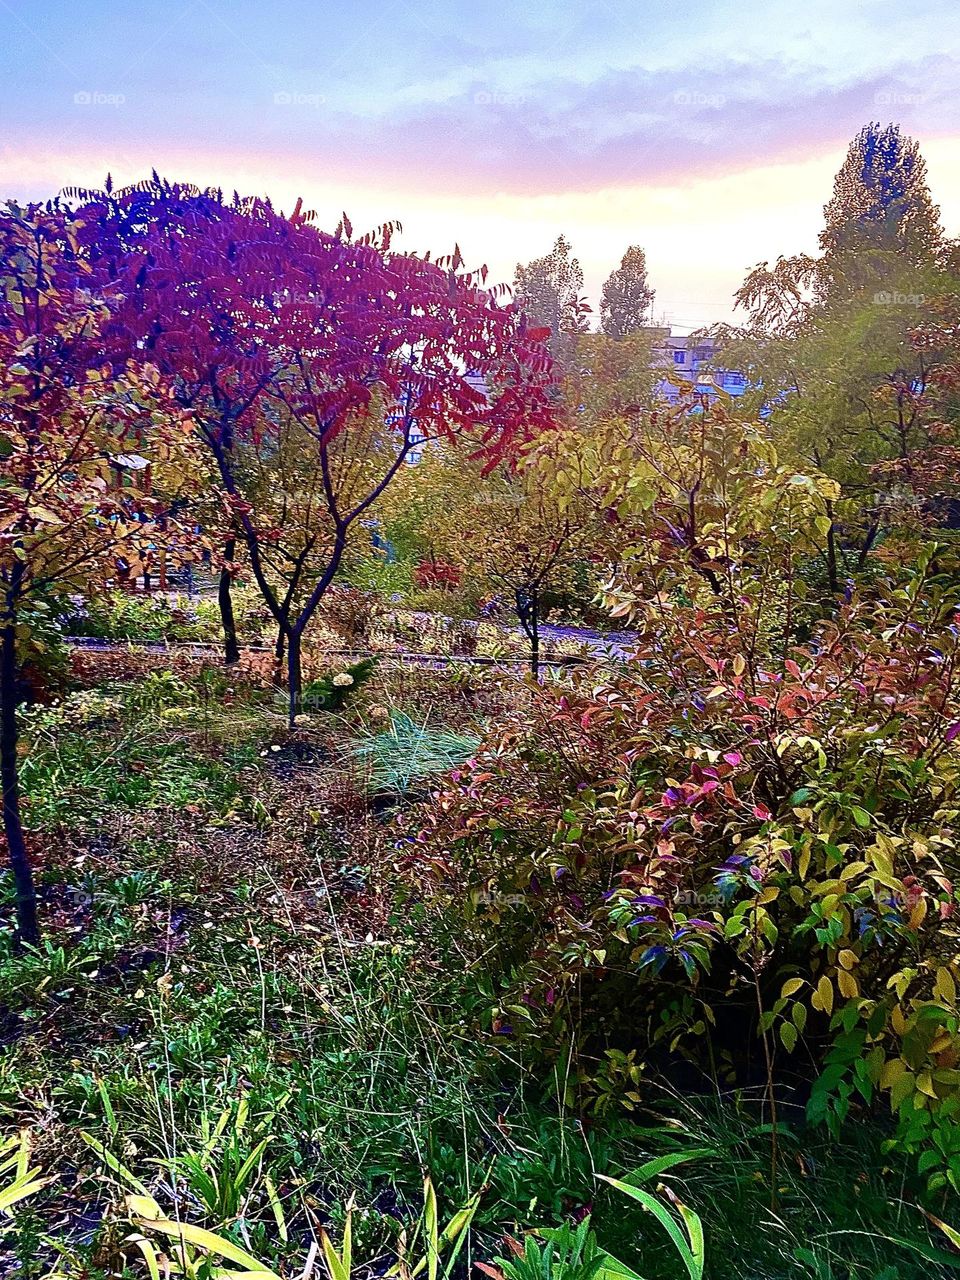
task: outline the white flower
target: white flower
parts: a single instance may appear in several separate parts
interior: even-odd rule
[[[345,671],[334,676],[332,683],[337,687],[347,687],[353,685],[354,681],[354,677]]]

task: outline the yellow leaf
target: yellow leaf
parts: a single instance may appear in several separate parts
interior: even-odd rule
[[[937,971],[934,988],[935,993],[942,1002],[952,1007],[956,1002],[956,983],[949,969],[941,966]]]
[[[882,1068],[879,1081],[881,1089],[890,1089],[897,1080],[906,1073],[906,1065],[902,1058],[895,1058],[887,1061]]]
[[[844,969],[849,970],[859,963],[859,959],[855,953],[849,949],[844,949],[839,952],[838,959],[839,963]]]
[[[841,969],[837,974],[837,985],[842,995],[846,998],[855,998],[859,993],[858,984],[853,974]]]
[[[937,1096],[932,1080],[930,1071],[922,1071],[917,1077],[917,1087],[919,1091],[927,1096],[935,1099]]]
[[[167,1219],[132,1219],[141,1229],[160,1232],[182,1242],[192,1244],[210,1253],[236,1263],[247,1271],[256,1273],[271,1280],[279,1280],[275,1273],[268,1271],[252,1256],[225,1238],[207,1230],[188,1224],[182,1224]]]
[[[840,879],[844,882],[865,871],[868,870],[868,864],[863,861],[855,861],[846,865],[842,870],[840,874]]]
[[[893,1008],[890,1018],[890,1024],[897,1035],[902,1036],[906,1030],[906,1022],[902,1011],[899,1005]]]
[[[800,978],[793,978],[787,980],[784,984],[781,990],[781,998],[786,998],[793,995],[804,986],[804,980]]]
[[[812,1000],[813,1006],[829,1015],[833,1012],[833,988],[829,978],[824,975],[819,979],[816,990],[813,995]]]

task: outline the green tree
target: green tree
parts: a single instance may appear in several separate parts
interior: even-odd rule
[[[926,183],[925,167],[916,144],[893,127],[868,126],[853,140],[825,210],[821,257],[780,257],[772,268],[764,262],[750,272],[735,299],[748,318],[742,327],[714,329],[718,363],[743,370],[750,386],[736,408],[741,417],[763,416],[780,451],[800,467],[820,470],[841,484],[841,500],[828,511],[830,522],[823,550],[830,591],[838,592],[847,573],[862,567],[884,528],[925,521],[942,504],[930,490],[936,476],[947,480],[944,449],[952,448],[951,431],[942,411],[944,372],[954,364],[949,350],[952,327],[926,323],[933,312],[957,291],[956,254],[944,239]]]
[[[824,208],[825,224],[819,240],[823,252],[818,271],[818,288],[821,296],[837,289],[846,291],[883,274],[887,255],[920,269],[938,256],[944,245],[938,207],[933,204],[927,181],[926,165],[916,141],[901,134],[898,125],[870,123],[851,141],[845,160],[835,179],[832,197]]]
[[[584,280],[581,266],[577,258],[572,256],[572,246],[561,233],[549,253],[525,265],[518,263],[515,270],[513,288],[516,301],[534,324],[551,330],[550,349],[555,358],[561,358],[571,347],[565,335],[586,332],[589,308],[582,294]]]
[[[603,332],[611,337],[620,338],[636,333],[648,323],[651,308],[655,294],[647,279],[647,268],[644,250],[640,246],[634,245],[628,248],[623,256],[620,266],[611,273],[603,287],[601,299],[601,320]]]

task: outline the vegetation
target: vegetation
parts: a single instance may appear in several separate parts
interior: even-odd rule
[[[743,368],[748,388],[736,402],[655,366],[644,255],[633,246],[603,293],[603,333],[588,333],[580,270],[567,241],[517,274],[520,305],[487,288],[484,273],[393,251],[390,231],[321,233],[307,214],[152,180],[1,214],[0,443],[4,834],[10,869],[0,880],[0,1244],[4,1269],[25,1277],[465,1280],[707,1280],[712,1277],[896,1280],[955,1274],[960,1266],[960,866],[960,548],[956,535],[958,254],[941,230],[915,143],[873,124],[854,141],[827,209],[820,256],[759,265],[743,285],[744,327],[717,332],[718,364]]]

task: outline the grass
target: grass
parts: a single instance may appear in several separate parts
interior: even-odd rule
[[[429,717],[420,722],[395,707],[390,713],[390,727],[384,731],[364,734],[351,753],[363,769],[370,791],[404,797],[415,783],[421,783],[436,774],[446,772],[468,759],[480,745],[480,736],[455,731],[429,723]]]
[[[708,1277],[891,1280],[954,1274],[948,1242],[931,1234],[907,1163],[884,1153],[884,1121],[864,1117],[836,1143],[806,1128],[789,1106],[774,1197],[761,1101],[746,1092],[684,1096],[650,1080],[638,1111],[583,1121],[562,1106],[563,1089],[523,1046],[477,1034],[477,985],[457,949],[456,932],[398,889],[389,827],[370,809],[352,766],[374,732],[362,701],[291,736],[270,709],[270,691],[215,692],[205,676],[114,685],[105,696],[28,718],[24,785],[44,894],[47,940],[37,952],[18,952],[0,930],[0,1028],[8,1044],[0,1066],[0,1126],[31,1131],[31,1164],[49,1178],[5,1225],[3,1247],[28,1279],[54,1263],[103,1275],[116,1265],[114,1219],[124,1192],[118,1162],[183,1220],[218,1232],[285,1275],[300,1274],[306,1252],[325,1228],[338,1239],[351,1196],[354,1259],[381,1273],[423,1211],[423,1176],[429,1176],[447,1216],[482,1191],[459,1267],[503,1253],[502,1235],[567,1224],[588,1214],[600,1245],[651,1280],[685,1274],[661,1223],[599,1178],[621,1178],[647,1161],[699,1151],[698,1159],[666,1166],[658,1179],[701,1216],[706,1234]],[[484,693],[460,687],[446,700],[432,689],[432,705],[453,707],[457,725],[429,722],[454,759],[482,728]],[[361,697],[388,703],[398,689],[371,687]],[[427,715],[411,703],[411,734]]]

